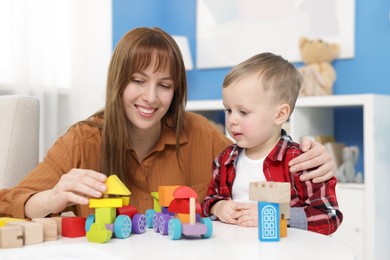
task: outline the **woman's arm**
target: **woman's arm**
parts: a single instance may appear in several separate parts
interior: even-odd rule
[[[332,158],[324,146],[317,142],[307,137],[303,139],[301,145],[301,149],[304,153],[289,162],[290,171],[294,173],[296,172],[300,172],[304,170],[308,170],[308,173],[300,175],[300,180],[304,181],[313,179],[314,183],[324,182],[330,179],[334,176],[336,169],[335,164]],[[315,168],[314,170],[310,171],[311,168]]]
[[[64,174],[56,185],[52,189],[39,192],[30,197],[25,204],[25,215],[29,218],[35,218],[44,217],[50,214],[61,212],[67,207],[76,204],[80,204],[84,205],[89,203],[89,197],[101,197],[103,192],[105,191],[107,187],[104,183],[107,177],[103,174],[91,170],[73,169],[68,174]]]

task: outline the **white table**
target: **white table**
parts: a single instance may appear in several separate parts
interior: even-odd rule
[[[285,260],[294,259],[303,260],[307,259],[322,260],[353,260],[357,258],[352,250],[345,244],[331,237],[311,232],[294,229],[288,229],[288,236],[279,242],[259,242],[258,237],[258,228],[248,228],[224,224],[218,221],[213,221],[213,235],[210,239],[192,238],[184,238],[174,241],[167,236],[163,236],[149,229],[143,234],[132,234],[128,239],[112,239],[105,244],[89,243],[85,237],[79,238],[61,238],[56,241],[45,242],[41,244],[30,245],[20,248],[0,249],[0,259],[49,259],[53,260],[68,259],[81,259],[90,260],[105,259],[109,260],[122,259],[177,259],[190,260],[195,259],[199,260],[210,259],[216,260],[239,259],[264,259],[271,260],[276,259]]]

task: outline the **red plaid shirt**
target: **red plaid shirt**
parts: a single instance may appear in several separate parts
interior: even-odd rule
[[[336,178],[334,177],[325,182],[319,183],[314,183],[311,181],[300,181],[299,176],[304,172],[292,173],[289,170],[288,162],[302,153],[298,144],[293,142],[283,129],[282,131],[282,137],[278,143],[270,153],[264,160],[263,169],[264,174],[267,181],[282,182],[291,182],[291,207],[303,207],[307,218],[308,230],[328,235],[336,231],[343,219],[343,215],[339,210],[335,192]],[[234,144],[228,147],[214,159],[212,170],[212,180],[208,188],[207,194],[202,204],[202,210],[204,215],[216,219],[210,212],[211,207],[219,200],[228,200],[232,199],[232,187],[236,175],[235,168],[241,148]]]

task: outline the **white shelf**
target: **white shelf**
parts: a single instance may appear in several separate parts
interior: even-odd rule
[[[304,97],[299,97],[296,104],[297,107],[343,107],[360,106],[364,104],[369,103],[374,97],[380,95],[364,94],[358,95],[340,95],[326,96]]]
[[[195,111],[193,112],[200,111],[215,111],[224,110],[223,103],[222,105],[222,100],[197,100],[195,101],[188,101],[187,103],[186,110],[191,111]]]

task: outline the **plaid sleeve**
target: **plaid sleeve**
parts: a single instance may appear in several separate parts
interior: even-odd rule
[[[292,197],[291,207],[303,207],[307,218],[308,230],[327,235],[334,233],[340,225],[343,219],[343,216],[339,209],[335,192],[336,178],[334,177],[325,182],[318,183],[314,183],[311,181],[307,181],[303,182],[299,180],[299,173],[294,177],[293,184],[295,186],[296,196]]]
[[[213,220],[217,219],[216,215],[211,214],[210,210],[215,203],[221,200],[227,200],[231,199],[231,186],[234,176],[233,165],[233,161],[229,159],[231,159],[231,155],[232,151],[231,147],[229,147],[214,159],[212,167],[212,179],[208,187],[207,193],[202,203],[202,212],[204,216],[209,217]],[[226,163],[227,159],[231,163]],[[227,179],[229,174],[229,180]]]

